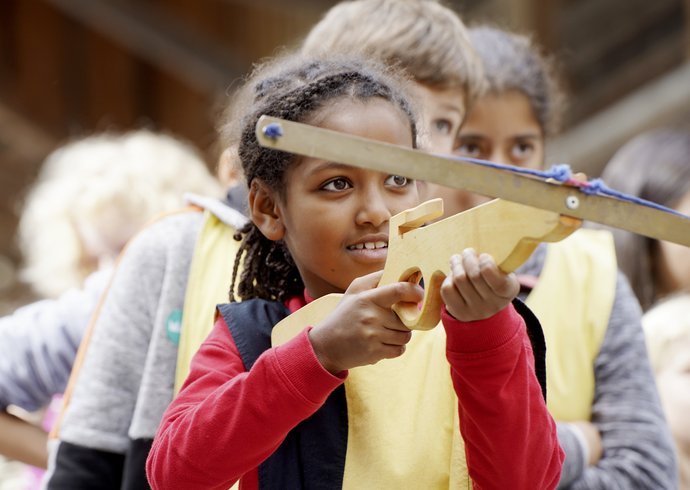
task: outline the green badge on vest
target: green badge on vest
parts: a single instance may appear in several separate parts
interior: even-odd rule
[[[179,345],[180,335],[182,323],[182,311],[178,309],[172,311],[166,321],[166,331],[168,339],[175,345]]]

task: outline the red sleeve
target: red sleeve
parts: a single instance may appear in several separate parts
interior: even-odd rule
[[[315,412],[325,401],[328,395],[345,380],[332,375],[321,366],[308,339],[308,329],[284,345],[267,350],[257,360],[250,371],[246,371],[225,321],[219,317],[211,333],[193,359],[189,375],[179,394],[165,412],[147,461],[147,474],[152,488],[219,489],[226,490],[246,473],[242,483],[243,488],[257,487],[256,467],[277,448],[291,429]]]
[[[510,305],[486,321],[458,322],[444,310],[442,320],[447,333],[447,357],[451,366],[452,381],[459,400],[459,416],[469,473],[476,489],[546,489],[555,488],[559,481],[564,454],[558,443],[556,425],[546,407],[538,381],[534,372],[534,360],[523,318]]]

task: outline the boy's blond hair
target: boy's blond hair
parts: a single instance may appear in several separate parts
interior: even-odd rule
[[[309,55],[326,55],[334,52],[349,53],[355,52],[378,59],[388,64],[400,66],[419,83],[437,89],[460,88],[464,90],[466,106],[477,98],[484,90],[484,77],[481,62],[471,45],[466,27],[455,12],[435,0],[352,0],[339,3],[329,10],[321,21],[312,28],[302,45],[302,52]]]
[[[480,25],[469,28],[469,37],[476,52],[482,62],[488,93],[498,95],[514,90],[518,91],[526,96],[543,133],[547,137],[555,135],[559,131],[565,107],[565,97],[560,85],[554,58],[547,56],[531,36],[509,31],[489,25]]]

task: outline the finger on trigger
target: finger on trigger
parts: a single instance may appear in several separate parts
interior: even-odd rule
[[[374,303],[383,308],[390,308],[394,303],[404,302],[417,303],[423,299],[424,293],[423,288],[415,283],[405,282],[398,282],[379,287],[372,291],[372,299]]]
[[[348,288],[348,292],[359,292],[367,290],[376,288],[383,274],[383,269],[354,279]]]

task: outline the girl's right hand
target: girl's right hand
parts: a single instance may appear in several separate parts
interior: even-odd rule
[[[334,374],[354,367],[373,364],[383,359],[397,357],[403,354],[406,345],[411,338],[411,332],[400,320],[391,308],[394,303],[402,302],[418,303],[423,300],[423,289],[417,284],[406,282],[395,283],[376,288],[384,271],[379,271],[354,280],[344,294],[335,310],[309,332],[309,337],[317,357],[325,369]]]

